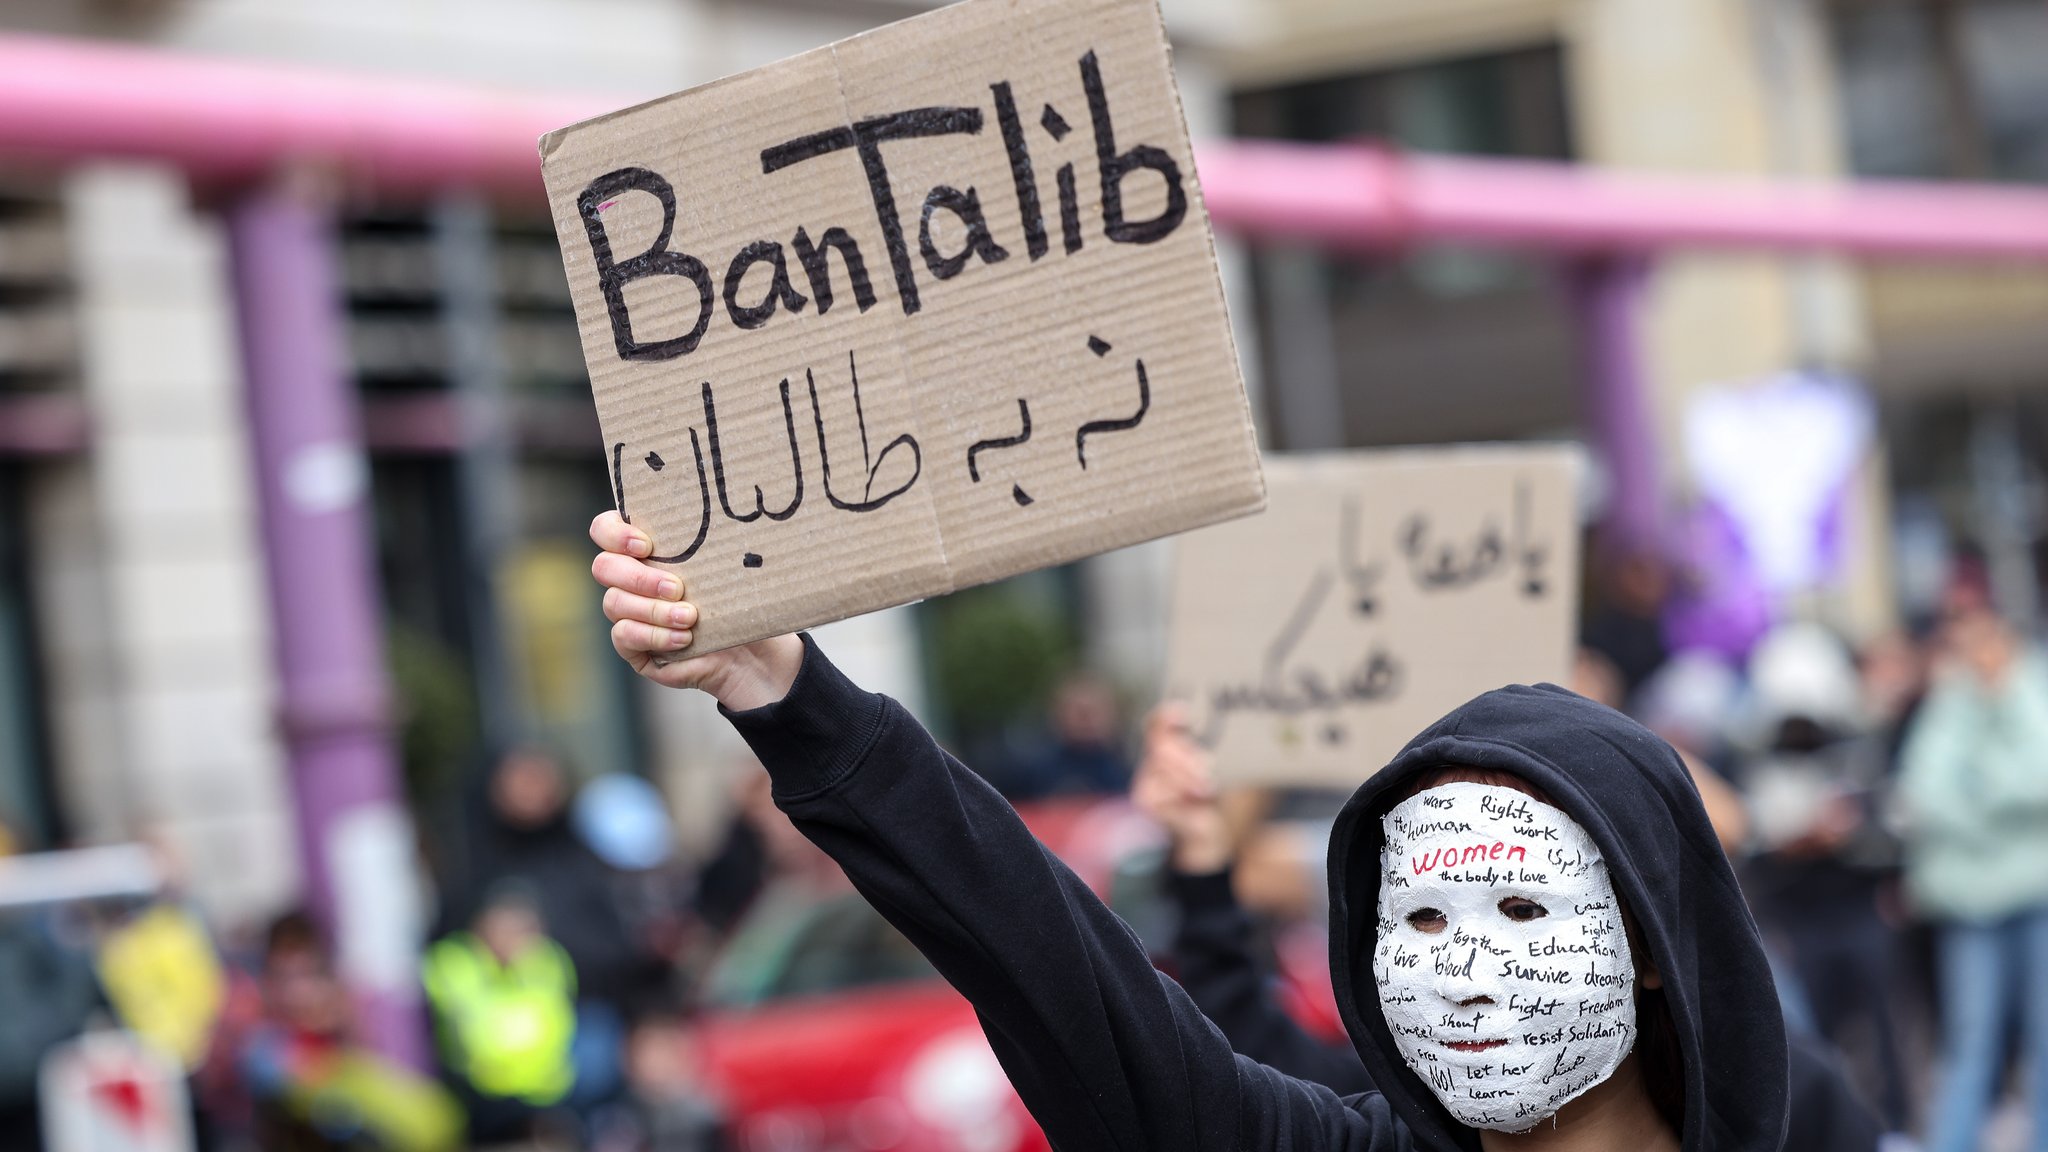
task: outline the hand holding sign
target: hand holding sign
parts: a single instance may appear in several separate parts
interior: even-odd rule
[[[706,615],[691,643],[712,650],[1038,568],[1257,510],[1264,493],[1208,232],[1155,0],[971,0],[814,52],[548,135],[542,160],[604,432],[620,517],[648,533],[655,565],[680,566]]]
[[[1171,701],[1158,707],[1147,719],[1143,755],[1133,775],[1130,793],[1133,804],[1167,830],[1172,842],[1173,866],[1182,873],[1198,874],[1218,872],[1230,865],[1233,848],[1230,831],[1210,768],[1207,752],[1188,733],[1185,708]]]
[[[614,650],[640,675],[666,687],[701,689],[735,712],[760,707],[784,698],[804,661],[801,641],[788,633],[705,655],[682,656],[682,650],[691,646],[700,615],[695,605],[683,599],[682,582],[645,561],[653,546],[646,534],[628,525],[617,511],[606,511],[593,521],[588,534],[601,550],[593,563],[593,575],[604,588],[603,609],[612,626]]]

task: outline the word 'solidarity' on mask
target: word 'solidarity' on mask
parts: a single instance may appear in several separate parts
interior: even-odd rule
[[[1586,830],[1560,810],[1510,788],[1455,782],[1421,792],[1386,814],[1374,975],[1385,1020],[1401,1055],[1460,1123],[1509,1133],[1528,1130],[1613,1073],[1632,1049],[1636,1036],[1633,963],[1608,869]]]

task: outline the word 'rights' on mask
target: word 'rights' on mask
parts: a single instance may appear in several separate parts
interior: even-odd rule
[[[1615,892],[1603,859],[1585,829],[1560,810],[1509,788],[1455,782],[1429,789],[1396,806],[1383,819],[1382,879],[1374,973],[1382,1011],[1401,1056],[1460,1123],[1512,1133],[1528,1129],[1612,1074],[1631,1050],[1635,1039],[1634,970]]]

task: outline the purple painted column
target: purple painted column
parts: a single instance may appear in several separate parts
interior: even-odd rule
[[[1638,331],[1649,268],[1647,260],[1637,255],[1601,255],[1576,261],[1566,267],[1569,296],[1576,316],[1584,386],[1584,411],[1609,487],[1605,525],[1612,544],[1629,550],[1659,544],[1663,507],[1656,424],[1644,376]]]
[[[281,184],[251,193],[231,208],[228,217],[241,344],[260,497],[284,738],[287,746],[307,903],[334,940],[338,966],[355,997],[362,1034],[380,1053],[419,1067],[425,1056],[417,990],[418,924],[413,838],[403,804],[390,707],[357,398],[344,366],[345,325],[331,214],[319,196]]]

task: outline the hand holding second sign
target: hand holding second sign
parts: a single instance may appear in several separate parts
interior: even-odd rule
[[[697,607],[684,599],[681,578],[643,562],[653,552],[652,540],[612,510],[595,517],[588,532],[601,551],[592,564],[593,577],[606,589],[603,600],[615,650],[639,674],[663,686],[701,689],[732,711],[743,711],[773,703],[785,697],[803,664],[804,648],[796,636],[787,634],[702,656],[685,657],[698,619]]]
[[[1136,806],[1166,829],[1172,841],[1172,863],[1175,870],[1189,875],[1222,871],[1231,865],[1234,845],[1206,754],[1188,733],[1185,708],[1170,702],[1156,709],[1147,720],[1144,754],[1132,780],[1131,797]]]

